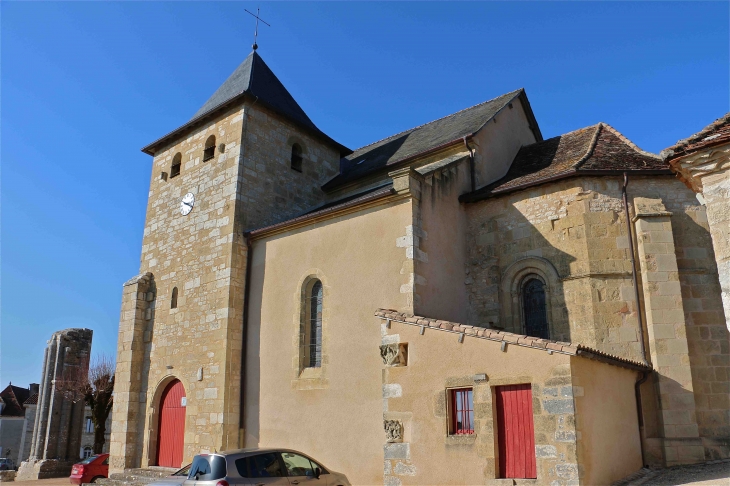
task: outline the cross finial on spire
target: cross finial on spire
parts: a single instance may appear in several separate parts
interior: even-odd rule
[[[271,26],[267,22],[260,18],[259,15],[260,10],[258,7],[256,15],[246,9],[244,9],[245,11],[251,15],[256,18],[256,24],[254,38],[254,42],[252,47],[254,51],[258,48],[257,42],[258,24],[259,20],[268,26]]]

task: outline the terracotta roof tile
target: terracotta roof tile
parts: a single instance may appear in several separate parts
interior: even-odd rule
[[[603,352],[580,344],[556,341],[474,326],[402,313],[389,309],[379,309],[375,312],[375,316],[384,319],[411,325],[426,326],[444,331],[457,332],[483,339],[505,342],[544,351],[551,351],[598,360],[619,366],[641,371],[651,371],[651,367],[641,362]]]
[[[697,133],[685,139],[679,141],[672,146],[662,151],[660,155],[666,160],[669,160],[684,156],[706,147],[730,141],[730,113],[727,113]]]
[[[656,155],[643,151],[607,124],[601,123],[520,148],[506,175],[501,179],[479,190],[463,195],[460,199],[464,202],[471,202],[529,187],[553,180],[576,175],[589,175],[608,172],[635,171],[669,171],[669,165]]]
[[[5,406],[2,411],[2,416],[24,416],[25,412],[21,404],[26,401],[30,394],[30,390],[12,385],[11,383],[10,385],[0,392],[0,396],[5,404]]]
[[[23,405],[37,405],[38,403],[38,397],[39,397],[38,393],[33,393],[24,403],[23,401]]]

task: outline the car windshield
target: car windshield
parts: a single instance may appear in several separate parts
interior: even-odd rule
[[[192,464],[190,464],[186,466],[173,473],[172,476],[183,476],[187,477]]]
[[[89,464],[99,457],[99,455],[93,455],[89,457],[78,463],[79,464]]]

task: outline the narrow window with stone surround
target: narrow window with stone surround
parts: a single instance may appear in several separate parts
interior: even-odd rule
[[[317,279],[313,279],[307,283],[308,288],[305,294],[304,309],[305,307],[304,320],[300,337],[300,368],[319,368],[322,364],[322,319],[323,289],[321,281]]]
[[[527,278],[522,288],[522,298],[525,334],[529,336],[537,337],[545,339],[549,339],[548,323],[547,319],[545,285],[539,278]]]
[[[177,308],[178,300],[178,288],[174,287],[172,291],[171,302],[171,309],[173,309]]]
[[[302,148],[298,143],[293,143],[291,151],[291,168],[299,172],[302,172],[303,160],[302,152]]]
[[[215,154],[215,149],[216,139],[214,135],[211,135],[207,140],[205,144],[204,152],[203,157],[203,162],[207,161],[214,158]]]
[[[173,158],[173,159],[170,171],[170,178],[176,177],[180,174],[181,170],[182,161],[182,157],[181,153],[177,153]]]

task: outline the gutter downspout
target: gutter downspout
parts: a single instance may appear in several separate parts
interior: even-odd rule
[[[474,155],[473,151],[469,146],[467,139],[467,136],[463,136],[463,141],[466,148],[469,152],[470,164],[470,173],[471,187],[471,191],[476,191],[475,170],[475,166]]]
[[[250,297],[251,265],[253,252],[249,233],[244,233],[244,237],[247,251],[246,260],[245,286],[244,293],[243,311],[242,334],[241,367],[240,399],[239,412],[239,448],[245,448],[245,406],[246,376],[247,344],[248,314]]]
[[[634,240],[631,225],[631,221],[628,208],[627,187],[629,182],[628,175],[625,171],[623,174],[624,180],[622,188],[622,195],[623,205],[626,221],[627,236],[629,245],[630,256],[630,260],[632,268],[632,277],[637,310],[637,315],[639,323],[639,332],[641,357],[644,364],[651,368],[651,364],[647,361],[644,337],[644,320],[640,305],[638,283],[635,259],[634,258]],[[642,460],[642,465],[646,468],[643,433],[644,433],[644,422],[643,418],[640,386],[646,381],[650,375],[650,371],[642,371],[640,377],[635,383],[635,396],[639,429],[639,436]]]

